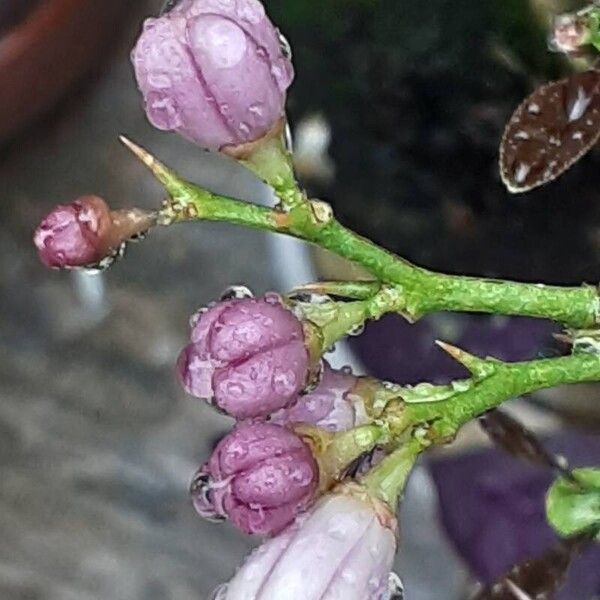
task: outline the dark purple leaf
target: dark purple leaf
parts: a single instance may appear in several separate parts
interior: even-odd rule
[[[590,541],[590,537],[579,537],[568,540],[561,541],[548,551],[539,557],[524,562],[514,566],[495,583],[483,589],[472,600],[551,600],[563,585],[572,562]]]
[[[493,410],[480,418],[480,423],[483,429],[494,443],[508,453],[527,462],[550,468],[559,472],[564,476],[570,477],[565,460],[547,451],[543,445],[533,433],[512,417],[502,410]]]
[[[541,555],[556,544],[558,538],[546,521],[544,501],[545,495],[555,476],[552,471],[516,460],[502,451],[493,449],[433,460],[430,464],[440,501],[440,517],[449,538],[476,578],[485,585],[491,585],[514,565]],[[560,600],[590,600],[600,593],[600,547],[595,545],[588,549],[572,565],[565,586],[556,596]],[[550,452],[566,456],[573,467],[600,464],[600,437],[577,433],[563,433],[543,442]]]
[[[425,317],[412,325],[398,315],[387,315],[379,321],[370,322],[362,336],[349,339],[350,344],[366,367],[369,373],[379,378],[405,384],[426,381],[445,383],[452,379],[469,376],[468,371],[435,345],[435,339],[442,339],[477,356],[491,356],[508,362],[529,360],[540,357],[540,352],[545,353],[553,344],[552,334],[557,331],[556,326],[547,321],[522,317],[497,317],[482,315],[440,313]]]
[[[562,80],[542,85],[521,104],[513,114],[505,130],[500,148],[500,170],[503,181],[511,193],[524,192],[552,181],[568,169],[593,147],[600,137],[600,71],[589,70]]]

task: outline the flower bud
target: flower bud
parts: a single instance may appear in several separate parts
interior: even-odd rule
[[[342,370],[338,371],[331,368],[328,363],[324,362],[323,374],[317,387],[310,393],[300,396],[294,405],[276,412],[270,418],[271,422],[284,425],[302,423],[309,424],[333,432],[348,430],[370,422],[363,397],[352,392],[360,379]]]
[[[287,89],[293,80],[293,68],[276,29],[267,17],[263,5],[257,0],[182,0],[176,7],[158,19],[148,18],[132,55],[138,85],[144,97],[147,116],[154,126],[163,130],[174,130],[202,147],[217,150],[227,146],[238,145],[258,140],[276,126],[283,116]]]
[[[299,436],[284,427],[265,423],[241,424],[220,441],[210,459],[198,472],[192,484],[191,490],[194,506],[200,515],[207,518],[226,517],[240,529],[249,534],[270,535],[276,533],[292,522],[296,515],[312,501],[317,488],[319,476],[317,464],[309,448]]]
[[[89,195],[82,197],[70,204],[56,206],[44,219],[35,231],[34,240],[41,261],[47,266],[57,268],[92,267],[98,266],[102,261],[118,253],[123,243],[133,236],[143,233],[155,223],[155,214],[138,209],[112,211],[101,197]]]
[[[295,523],[254,551],[228,584],[222,587],[214,598],[222,600],[330,600],[337,597],[346,600],[382,600],[390,597],[390,572],[396,550],[396,522],[387,508],[352,486],[341,486],[338,492],[327,495],[317,503],[309,513],[298,518]]]
[[[194,317],[190,344],[182,351],[178,361],[178,373],[185,388],[191,395],[208,400],[230,415],[239,419],[263,417],[292,403],[306,383],[309,373],[309,359],[302,322],[273,295],[262,299],[244,298],[219,303]]]

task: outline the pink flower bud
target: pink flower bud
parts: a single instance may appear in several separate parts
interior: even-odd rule
[[[56,206],[44,219],[35,231],[34,240],[40,259],[46,266],[58,268],[91,267],[96,266],[104,259],[118,251],[121,245],[133,236],[142,233],[155,224],[155,213],[136,209],[112,211],[103,199],[97,196],[89,195],[82,197],[70,204]]]
[[[303,325],[275,296],[262,299],[244,298],[220,303],[195,317],[191,337],[191,342],[182,352],[178,361],[178,373],[185,388],[191,395],[208,400],[230,415],[239,419],[264,417],[294,401],[307,380],[309,372],[309,357],[305,346]]]
[[[214,597],[219,600],[331,600],[337,598],[347,600],[383,600],[389,598],[391,568],[396,550],[395,519],[386,519],[371,500],[349,494],[333,493],[320,500],[307,515],[303,515],[291,526],[253,552],[228,584],[222,587]]]
[[[299,436],[284,427],[264,423],[241,424],[220,441],[210,459],[199,471],[192,484],[192,496],[195,508],[200,515],[208,518],[226,517],[244,532],[252,534],[269,535],[276,533],[292,522],[296,515],[312,501],[318,482],[318,466],[309,448]]]
[[[349,373],[333,370],[325,361],[322,377],[318,386],[310,393],[300,396],[296,403],[289,407],[276,412],[270,418],[271,422],[284,425],[302,423],[309,424],[332,432],[345,431],[368,423],[372,420],[368,417],[363,399],[358,395],[352,393],[358,378]]]
[[[264,6],[257,0],[182,0],[172,11],[157,19],[148,19],[132,55],[138,85],[144,97],[147,116],[153,125],[162,130],[174,130],[202,147],[215,150],[254,141],[262,137],[277,124],[283,115],[287,89],[293,80],[293,67],[283,48],[278,32],[265,14]]]
[[[58,205],[44,219],[36,230],[34,236],[34,242],[38,250],[40,259],[46,266],[62,268],[88,265],[97,262],[102,258],[101,253],[102,240],[111,226],[110,210],[106,203],[101,198],[94,196],[85,196],[68,205]]]

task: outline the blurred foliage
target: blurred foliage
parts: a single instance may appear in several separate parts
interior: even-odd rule
[[[548,519],[553,528],[562,536],[567,537],[576,535],[590,531],[596,533],[600,532],[600,469],[590,468],[582,468],[574,471],[574,480],[561,478],[554,483],[548,492],[546,504]]]

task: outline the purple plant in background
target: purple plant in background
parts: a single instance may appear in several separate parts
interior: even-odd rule
[[[239,419],[263,417],[294,402],[308,380],[310,365],[303,324],[282,302],[275,294],[261,299],[248,298],[225,301],[200,312],[192,318],[192,329],[190,343],[182,352],[178,360],[178,373],[185,388],[191,395],[208,400],[227,413]]]
[[[466,375],[465,369],[434,346],[435,339],[446,339],[459,347],[463,347],[480,356],[493,356],[503,360],[512,361],[528,360],[544,353],[553,343],[552,334],[558,330],[556,326],[543,320],[518,317],[454,314],[445,314],[424,319],[413,325],[396,315],[390,315],[368,325],[363,335],[350,340],[352,346],[373,375],[380,378],[405,383],[415,383],[425,380],[441,383]],[[385,353],[379,352],[382,345],[387,349]]]
[[[264,8],[258,0],[183,0],[162,17],[148,19],[132,55],[137,80],[144,97],[148,119],[159,129],[175,131],[204,148],[219,150],[224,147],[252,142],[264,136],[282,120],[287,90],[293,80],[294,70],[279,34],[266,15]]]
[[[390,587],[390,573],[396,549],[396,524],[394,516],[386,506],[374,500],[358,487],[348,486],[326,496],[307,514],[302,516],[291,526],[276,537],[266,542],[252,553],[230,582],[215,592],[214,600],[289,600],[332,600],[336,598],[347,600],[387,600]]]
[[[319,479],[319,469],[308,445],[297,435],[284,427],[265,423],[239,424],[220,441],[208,462],[200,468],[193,481],[191,489],[194,506],[199,514],[206,518],[227,518],[241,530],[249,534],[270,535],[278,532],[291,522],[298,513],[307,507],[314,497]]]
[[[439,496],[442,522],[450,538],[477,578],[485,584],[490,584],[515,564],[540,555],[557,542],[557,537],[547,523],[544,508],[544,497],[553,478],[551,470],[525,464],[498,450],[486,450],[465,455],[443,458],[431,462],[432,472]],[[600,548],[591,548],[573,565],[565,587],[557,597],[562,600],[589,599],[600,591],[600,573],[592,566],[600,563]],[[567,457],[573,466],[595,464],[600,460],[600,441],[597,436],[574,433],[565,433],[548,440],[545,445],[550,451]]]

